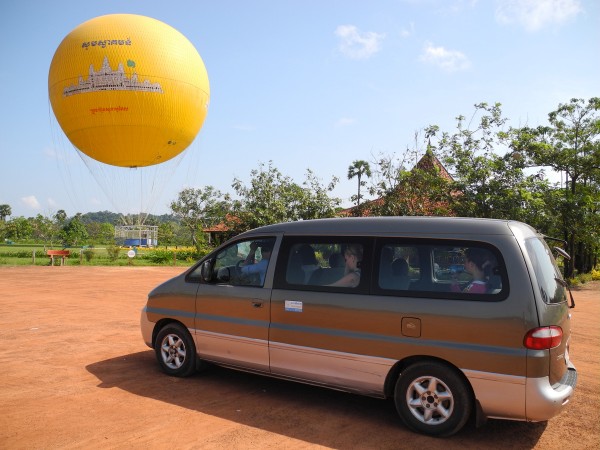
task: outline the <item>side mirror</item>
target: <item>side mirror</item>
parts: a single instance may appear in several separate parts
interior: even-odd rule
[[[571,258],[570,256],[566,251],[559,247],[553,247],[553,251],[554,250],[560,255],[567,260],[571,260]]]
[[[207,282],[211,282],[213,278],[213,274],[212,269],[213,265],[213,261],[209,259],[203,262],[201,267],[201,271],[200,273],[202,281]]]

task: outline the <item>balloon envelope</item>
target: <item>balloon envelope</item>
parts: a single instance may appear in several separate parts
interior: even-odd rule
[[[65,37],[57,49],[50,66],[48,81],[49,97],[56,119],[72,144],[89,157],[106,164],[124,167],[139,167],[155,165],[175,157],[190,145],[199,131],[206,117],[210,93],[208,77],[203,61],[193,45],[177,30],[157,20],[143,16],[127,14],[114,14],[94,18],[78,26]]]

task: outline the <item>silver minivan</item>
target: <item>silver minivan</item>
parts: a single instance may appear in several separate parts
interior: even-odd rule
[[[505,220],[421,217],[379,217],[311,220],[266,226],[241,234],[222,245],[184,273],[151,290],[140,318],[144,342],[153,349],[163,371],[172,376],[188,376],[210,364],[377,397],[393,399],[401,420],[413,430],[435,436],[448,436],[458,432],[473,415],[478,425],[488,418],[544,422],[560,412],[572,396],[578,375],[569,358],[570,318],[566,286],[545,238],[525,223]]]

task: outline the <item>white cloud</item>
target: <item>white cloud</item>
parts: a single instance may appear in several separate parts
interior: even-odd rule
[[[423,62],[437,66],[448,72],[452,72],[466,69],[470,67],[470,61],[462,52],[455,50],[448,50],[443,47],[435,47],[431,42],[426,42],[424,50],[419,59]]]
[[[335,124],[335,127],[343,127],[352,125],[356,123],[356,120],[352,118],[348,118],[345,117],[338,119]]]
[[[528,31],[533,32],[538,30],[549,24],[561,24],[574,17],[582,11],[580,0],[497,0],[497,7],[495,13],[496,20],[502,24],[511,24],[516,23],[521,25]]]
[[[335,34],[339,39],[339,49],[342,54],[352,59],[366,59],[380,51],[381,42],[386,35],[373,32],[360,32],[357,27],[352,25],[341,25],[336,28]]]
[[[31,209],[36,210],[40,210],[41,206],[39,202],[35,196],[31,195],[32,196],[23,197],[20,199],[22,203]]]

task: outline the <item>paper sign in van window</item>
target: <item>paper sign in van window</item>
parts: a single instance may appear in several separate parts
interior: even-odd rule
[[[286,300],[285,303],[285,309],[286,311],[295,312],[302,312],[303,308],[303,303],[300,301],[294,301]]]

